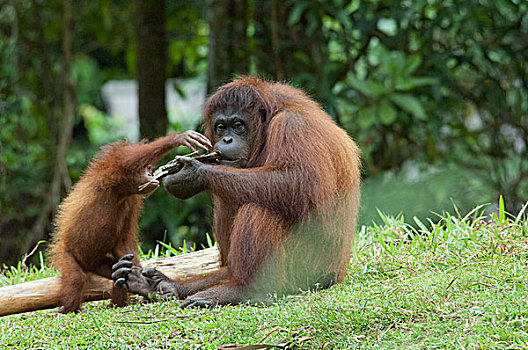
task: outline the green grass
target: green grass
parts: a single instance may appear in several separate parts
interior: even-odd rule
[[[528,347],[528,224],[524,212],[515,217],[502,213],[491,220],[481,217],[481,207],[466,215],[444,213],[439,223],[416,221],[416,229],[404,223],[403,217],[389,218],[382,215],[383,224],[360,228],[354,257],[351,262],[346,281],[327,290],[316,292],[307,292],[277,300],[273,306],[261,307],[244,305],[206,310],[179,310],[179,300],[160,303],[137,303],[121,309],[112,309],[107,301],[85,304],[82,312],[76,315],[60,315],[53,309],[0,318],[0,349],[31,349],[83,349],[215,349],[226,344],[282,344],[284,349],[348,349],[352,348],[393,349],[453,348],[482,349],[498,348],[519,349]]]
[[[42,251],[38,252],[39,263],[40,267],[32,265],[26,266],[26,259],[35,252],[43,241],[40,241],[36,246],[31,253],[27,254],[24,259],[15,266],[9,266],[11,267],[4,266],[0,271],[0,287],[21,283],[59,275],[58,272],[46,266],[44,262],[44,256]]]

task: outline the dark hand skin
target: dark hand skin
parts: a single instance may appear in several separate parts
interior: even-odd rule
[[[153,268],[148,268],[150,269],[143,270],[142,274],[146,279],[152,288],[160,295],[165,298],[170,297],[178,298],[180,294],[179,289],[179,283],[172,281],[165,275],[161,272]]]
[[[242,299],[243,295],[243,287],[239,285],[237,286],[220,286],[216,287],[193,294],[186,298],[182,303],[181,308],[199,307],[204,308],[210,308],[215,307],[221,305],[225,305],[238,304],[238,301]],[[218,296],[223,296],[228,294],[234,297],[232,302],[223,300]]]
[[[183,168],[178,172],[163,178],[162,182],[166,188],[171,194],[180,199],[186,199],[191,197],[202,191],[206,190],[206,185],[205,180],[202,175],[204,171],[213,166],[207,165],[189,157],[181,157],[179,162],[183,163]]]
[[[141,267],[133,266],[132,261],[133,257],[133,254],[127,254],[120,259],[117,263],[112,266],[112,278],[115,282],[114,283],[115,288],[127,291],[131,293],[140,295],[149,299],[153,299],[157,298],[157,294],[153,288],[149,284],[147,279],[143,276]]]
[[[197,149],[208,151],[212,149],[212,143],[203,135],[193,130],[189,130],[184,132],[172,134],[168,136],[172,142],[167,143],[167,147],[184,146],[188,148],[194,152],[198,152]],[[159,181],[153,178],[153,165],[148,165],[143,175],[142,173],[139,183],[148,184],[140,190],[139,194],[143,195],[145,198],[149,196],[159,187],[160,183]],[[163,153],[167,153],[168,149],[160,148],[157,153],[153,153],[154,159],[160,158]],[[162,142],[160,141],[154,141],[150,147],[155,147],[156,142]]]
[[[171,297],[178,297],[179,295],[175,284],[170,279],[160,272],[154,269],[148,269],[144,270],[132,264],[133,254],[127,254],[121,258],[118,262],[112,266],[112,278],[114,281],[114,286],[118,289],[123,289],[131,293],[140,295],[151,300],[156,300]]]

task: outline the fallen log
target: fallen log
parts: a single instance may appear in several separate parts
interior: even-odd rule
[[[52,277],[43,279],[14,285],[0,288],[0,316],[56,307],[58,306],[60,283],[60,277]],[[153,259],[142,262],[143,268],[156,268],[172,279],[180,278],[213,272],[219,268],[219,253],[217,248],[210,248],[203,250],[168,258]],[[87,283],[83,293],[84,301],[93,301],[107,299],[110,297],[110,291],[112,287],[112,281],[96,275],[89,274]]]

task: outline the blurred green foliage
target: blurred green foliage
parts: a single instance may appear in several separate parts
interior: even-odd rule
[[[528,196],[528,2],[516,0],[431,0],[401,1],[287,0],[265,11],[279,11],[277,16],[256,16],[266,2],[247,0],[247,5],[254,17],[247,21],[248,60],[251,73],[282,79],[306,90],[349,132],[362,148],[365,180],[361,220],[368,222],[377,216],[376,206],[393,215],[402,210],[408,218],[451,207],[453,199],[461,210],[472,208],[475,202],[494,202],[500,193],[504,195],[508,211],[516,212]],[[16,261],[35,242],[43,238],[32,235],[35,221],[47,197],[55,163],[57,134],[60,127],[62,88],[61,80],[62,0],[17,0],[7,2],[0,7],[0,225],[2,237],[0,261]],[[136,70],[134,2],[96,0],[87,2],[73,2],[74,29],[72,77],[75,83],[78,106],[73,140],[66,159],[70,176],[75,182],[99,146],[120,136],[113,122],[107,118],[100,92],[102,84],[112,79],[134,79]],[[209,30],[206,1],[167,0],[168,77],[203,79],[207,68]],[[179,245],[183,240],[204,243],[204,232],[210,232],[212,210],[209,198],[204,194],[185,201],[176,200],[164,191],[157,191],[146,203],[140,223],[143,239],[148,245],[164,238]],[[275,20],[276,37],[261,37],[264,20]],[[175,119],[172,125],[175,132],[190,126]],[[411,169],[418,168],[417,179],[409,174]]]
[[[408,161],[430,164],[456,163],[478,182],[485,196],[473,195],[486,201],[495,201],[499,194],[504,194],[510,211],[518,210],[528,198],[528,46],[528,3],[523,1],[436,1],[432,0],[402,1],[377,0],[365,2],[308,0],[291,2],[293,7],[289,18],[292,25],[304,25],[307,32],[322,32],[328,49],[323,65],[310,74],[297,75],[293,79],[298,85],[308,89],[358,142],[363,152],[364,174],[368,177],[404,168]],[[456,200],[465,201],[464,192],[452,191],[449,196]],[[406,207],[408,201],[397,202],[400,207]],[[466,177],[461,174],[458,181],[463,182]]]
[[[528,163],[521,160],[528,158],[528,121],[526,116],[528,111],[528,41],[528,3],[523,1],[439,1],[429,0],[407,1],[329,1],[311,0],[294,2],[290,18],[290,24],[301,23],[304,17],[309,24],[307,30],[323,32],[329,49],[324,68],[329,81],[323,88],[331,88],[332,94],[319,91],[319,75],[304,75],[298,85],[313,88],[314,92],[345,128],[358,140],[364,153],[365,173],[370,176],[389,169],[401,168],[408,159],[418,159],[427,162],[455,161],[475,170],[495,193],[505,193],[517,210],[528,195]]]

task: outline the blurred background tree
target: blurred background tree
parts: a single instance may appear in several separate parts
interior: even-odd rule
[[[308,91],[357,142],[363,151],[364,179],[360,224],[377,219],[377,208],[392,214],[404,213],[406,218],[430,216],[430,212],[452,208],[453,202],[463,211],[504,194],[509,211],[516,211],[528,197],[528,2],[517,0],[418,0],[414,1],[274,0],[160,0],[72,2],[68,0],[0,0],[0,262],[17,262],[37,241],[48,238],[56,205],[80,175],[99,146],[122,136],[102,94],[102,87],[110,81],[137,80],[139,135],[153,138],[168,132],[200,127],[195,119],[173,119],[165,94],[169,86],[185,101],[201,98],[238,74],[253,74],[290,83]],[[140,224],[146,250],[160,239],[180,246],[184,242],[201,245],[210,229],[211,205],[206,193],[182,202],[159,190],[146,203]]]

